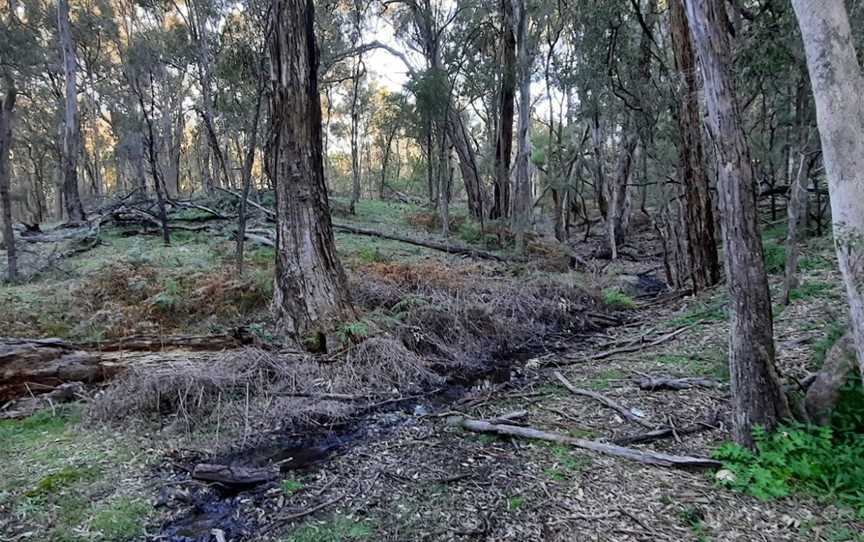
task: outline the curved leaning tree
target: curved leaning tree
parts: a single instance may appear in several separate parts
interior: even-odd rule
[[[268,172],[276,188],[277,235],[275,284],[273,306],[279,330],[288,339],[314,350],[327,350],[339,325],[353,316],[345,274],[336,254],[323,169],[321,109],[317,82],[318,56],[314,33],[314,8],[312,0],[272,0],[269,43],[271,70],[271,126],[267,162]]]

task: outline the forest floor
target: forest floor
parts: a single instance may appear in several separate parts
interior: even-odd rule
[[[719,487],[712,472],[693,472],[646,465],[555,444],[468,432],[452,421],[454,415],[487,420],[515,411],[526,411],[521,424],[574,437],[611,442],[662,427],[675,427],[672,437],[632,447],[706,458],[729,437],[726,297],[722,286],[696,297],[670,294],[641,298],[616,291],[621,275],[663,278],[656,247],[647,232],[633,237],[628,258],[615,262],[590,259],[601,239],[572,246],[592,267],[575,271],[554,264],[475,262],[399,242],[339,233],[336,241],[357,297],[371,307],[383,276],[423,283],[415,290],[438,299],[451,289],[455,299],[494,282],[506,294],[523,284],[574,283],[588,294],[582,301],[618,324],[557,330],[523,348],[509,343],[497,367],[471,368],[461,357],[442,383],[418,359],[412,373],[333,388],[327,374],[350,380],[333,360],[318,372],[296,373],[315,381],[315,393],[296,394],[323,401],[324,391],[360,393],[364,384],[377,390],[373,408],[329,416],[316,409],[294,425],[277,423],[296,415],[289,402],[250,418],[250,379],[233,425],[183,423],[197,415],[190,404],[161,403],[149,418],[131,396],[165,384],[161,379],[107,383],[89,391],[86,401],[60,405],[20,420],[0,420],[0,541],[262,540],[304,542],[403,540],[646,540],[861,541],[864,524],[853,510],[802,495],[764,501]],[[56,337],[82,343],[137,334],[217,333],[243,325],[257,336],[258,347],[203,355],[206,368],[292,355],[272,348],[266,305],[272,290],[272,248],[251,248],[245,279],[233,275],[230,241],[212,235],[179,233],[171,247],[163,247],[156,237],[124,236],[117,230],[104,230],[102,245],[69,259],[28,284],[0,287],[0,328],[5,336]],[[775,333],[780,371],[791,382],[815,370],[843,327],[845,305],[829,239],[812,239],[803,255],[802,278],[789,307],[775,306]],[[189,477],[195,463],[229,463],[273,456],[279,446],[280,479],[245,490],[224,491]],[[362,201],[356,223],[430,236],[404,217],[416,210],[404,205]],[[645,377],[705,377],[721,385],[675,391],[642,390],[636,381]],[[345,334],[375,341],[399,315],[371,311]],[[776,230],[764,236],[773,294],[777,299],[783,258]],[[559,382],[556,371],[577,387],[597,391],[627,408],[637,423],[587,397],[574,395]],[[478,242],[477,232],[455,224],[462,242]],[[190,377],[172,361],[172,382]],[[484,344],[464,346],[464,353],[481,353]],[[203,400],[200,410],[220,410],[222,394],[217,408]],[[214,391],[201,384],[201,399]],[[498,290],[483,290],[483,302]]]

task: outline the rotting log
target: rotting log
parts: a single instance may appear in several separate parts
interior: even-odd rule
[[[474,420],[456,416],[450,419],[450,423],[470,431],[554,442],[611,456],[657,466],[687,469],[702,469],[719,468],[723,465],[718,461],[706,458],[673,455],[659,452],[638,450],[600,442],[577,438],[527,427],[493,423],[483,420]]]
[[[245,466],[201,463],[193,467],[192,478],[199,480],[218,483],[227,486],[242,488],[249,487],[272,481],[278,477],[278,469],[272,468],[249,467]]]
[[[114,369],[103,367],[98,354],[81,350],[59,339],[34,340],[9,338],[0,338],[0,402],[5,402],[19,397],[52,390],[64,382],[97,382],[113,376]]]
[[[87,384],[105,381],[130,368],[153,363],[165,363],[175,361],[192,361],[211,359],[196,353],[212,352],[241,347],[253,343],[253,338],[241,328],[236,333],[207,336],[177,336],[173,337],[137,336],[108,341],[74,344],[58,339],[25,339],[0,337],[0,406],[7,402],[21,397],[36,396],[52,391],[64,383],[79,382]]]
[[[102,351],[157,351],[169,348],[196,351],[216,351],[248,345],[254,343],[254,337],[247,329],[240,327],[229,333],[206,335],[184,335],[176,336],[136,335],[114,339],[75,343],[79,348]]]

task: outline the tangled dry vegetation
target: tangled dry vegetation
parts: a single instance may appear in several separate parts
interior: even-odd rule
[[[504,364],[510,354],[542,347],[544,339],[557,332],[583,331],[597,327],[590,314],[600,315],[598,298],[577,286],[546,277],[513,280],[477,265],[463,265],[457,273],[440,263],[429,262],[416,264],[373,264],[355,272],[351,284],[355,302],[366,311],[359,321],[345,325],[343,349],[327,357],[246,349],[198,359],[137,368],[109,386],[91,405],[90,417],[103,422],[124,423],[135,420],[208,435],[250,435],[274,429],[294,430],[312,424],[332,424],[381,404],[477,378]],[[142,308],[141,317],[152,317],[155,278],[145,268],[134,271],[119,265],[97,282],[90,294],[95,303],[104,299],[123,299],[125,306]],[[183,306],[192,307],[215,294],[201,286]],[[133,286],[137,280],[143,285],[136,292]]]

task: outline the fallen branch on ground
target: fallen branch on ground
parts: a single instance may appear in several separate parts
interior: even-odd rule
[[[616,348],[587,356],[571,355],[565,356],[565,360],[556,362],[551,361],[545,365],[555,364],[560,365],[572,364],[578,361],[590,361],[604,359],[619,354],[636,352],[665,343],[686,331],[702,323],[701,321],[685,326],[681,327],[671,332],[649,342],[636,344],[631,346]]]
[[[235,465],[227,465],[202,463],[196,465],[193,470],[191,475],[193,479],[211,482],[216,482],[225,486],[238,487],[247,487],[257,485],[274,480],[278,477],[278,470],[273,468],[266,468],[246,467]]]
[[[576,387],[560,373],[556,371],[554,375],[569,391],[576,395],[585,396],[593,399],[599,402],[605,406],[614,410],[623,416],[627,420],[647,428],[653,428],[651,424],[643,420],[634,414],[628,409],[619,404],[607,397],[597,392]]]
[[[705,458],[672,455],[658,452],[637,450],[620,446],[571,437],[555,433],[538,430],[533,428],[502,424],[495,424],[482,420],[473,420],[455,416],[450,423],[470,431],[554,442],[611,456],[618,457],[651,465],[689,469],[719,468],[722,464],[718,461]]]
[[[713,420],[709,422],[698,422],[694,424],[679,428],[675,428],[669,427],[648,432],[619,438],[613,441],[615,444],[622,445],[640,444],[652,442],[666,438],[692,434],[717,429],[716,422],[717,421]]]
[[[683,378],[677,379],[669,377],[646,377],[636,380],[640,389],[650,391],[665,390],[678,391],[688,389],[695,387],[712,388],[717,388],[721,387],[721,383],[705,378]]]

